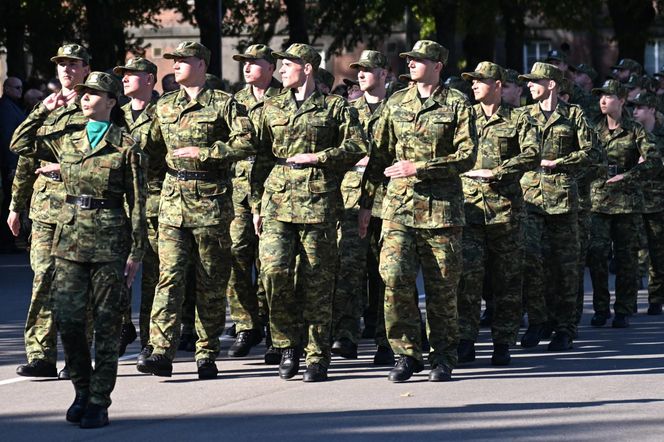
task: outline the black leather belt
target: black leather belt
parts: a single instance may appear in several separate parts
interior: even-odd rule
[[[70,204],[74,204],[83,209],[117,209],[123,207],[123,200],[119,198],[117,199],[98,199],[88,195],[75,196],[71,195],[66,195],[65,201]]]
[[[170,168],[167,168],[167,173],[175,177],[177,180],[182,181],[198,180],[205,181],[214,181],[225,177],[221,172],[217,171],[200,171],[178,170]]]
[[[43,172],[40,174],[54,181],[56,181],[61,182],[62,180],[60,173],[55,171],[51,171],[49,172]]]
[[[562,173],[554,169],[541,167],[539,167],[535,170],[538,172],[547,175],[551,175],[559,173]]]
[[[318,167],[316,165],[312,164],[303,164],[291,163],[287,162],[287,160],[283,158],[277,158],[276,164],[288,167],[294,169],[302,169],[314,167]]]
[[[478,177],[466,176],[466,178],[469,178],[477,182],[482,183],[490,183],[495,181],[494,179],[490,178],[482,177]]]
[[[366,166],[354,166],[349,170],[361,173],[364,173],[366,169]]]
[[[615,177],[617,175],[626,173],[629,169],[624,168],[613,164],[609,164],[607,174],[609,178]]]

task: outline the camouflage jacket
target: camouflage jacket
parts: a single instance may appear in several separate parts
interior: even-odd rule
[[[664,210],[664,168],[652,178],[643,183],[644,205],[644,213],[657,213]],[[656,124],[652,133],[655,142],[663,162],[664,162],[664,125],[660,124]]]
[[[69,129],[38,136],[38,130],[48,117],[48,110],[40,105],[16,131],[13,138],[11,148],[17,154],[60,163],[66,194],[74,196],[88,195],[96,199],[126,200],[130,209],[130,221],[123,207],[102,209],[84,209],[74,204],[65,203],[57,219],[57,226],[54,236],[52,254],[58,257],[79,262],[105,262],[125,260],[128,256],[135,261],[142,261],[147,239],[145,204],[147,193],[145,166],[147,160],[131,136],[118,127],[111,125],[103,139],[93,150],[90,145],[85,128],[73,130]]]
[[[397,161],[406,160],[413,162],[417,171],[414,177],[390,179],[382,205],[381,218],[412,227],[429,229],[464,225],[463,193],[460,174],[471,169],[477,155],[477,138],[473,110],[467,99],[458,91],[440,85],[422,104],[416,85],[394,93],[388,100],[374,131],[375,148],[372,152],[363,180],[360,207],[371,208],[376,190],[383,182],[385,169]]]
[[[259,212],[264,217],[290,223],[316,223],[337,221],[343,212],[343,207],[339,184],[345,172],[366,155],[368,148],[356,110],[348,105],[343,98],[333,95],[324,95],[315,90],[298,108],[293,91],[289,89],[278,95],[265,100],[258,130],[259,138],[259,151],[252,180],[252,188],[254,213]],[[302,153],[315,153],[319,162],[313,167],[294,168],[274,162]]]
[[[177,227],[201,227],[229,223],[233,215],[229,177],[230,163],[255,154],[253,129],[244,109],[226,92],[204,88],[195,99],[189,100],[184,89],[166,94],[157,102],[156,111],[145,150],[150,160],[149,178],[151,182],[167,167],[172,170],[203,171],[217,174],[217,178],[210,180],[178,180],[176,176],[167,173],[164,178],[159,207],[159,223]],[[188,146],[200,147],[200,155],[198,159],[172,157],[173,150]]]
[[[129,132],[141,149],[144,149],[148,140],[151,125],[155,117],[156,105],[156,100],[152,100],[140,114],[135,122],[132,117],[131,102],[126,104],[122,107],[126,124]],[[159,175],[151,177],[152,179],[148,184],[148,194],[146,206],[146,216],[150,218],[158,216],[159,203],[162,184],[164,178],[163,173]]]
[[[359,201],[361,194],[361,182],[365,167],[356,168],[355,166],[345,174],[341,184],[341,190],[344,202],[344,209],[359,209]],[[373,130],[385,105],[385,100],[381,102],[373,114],[366,100],[363,96],[350,103],[358,112],[360,122],[362,125],[369,144],[369,154],[371,153],[372,147]],[[384,186],[377,190],[378,194],[374,200],[372,211],[373,216],[380,217],[381,211],[381,203],[384,192]]]
[[[233,201],[237,204],[249,204],[251,191],[250,190],[251,173],[256,156],[252,156],[247,159],[240,160],[233,164],[232,169]],[[237,92],[234,96],[238,103],[244,106],[254,127],[258,126],[262,112],[263,105],[263,100],[258,101],[252,91],[251,85],[247,85],[246,87]],[[264,97],[267,98],[277,95],[283,92],[281,83],[274,78],[272,78],[270,85],[266,91]]]
[[[662,158],[656,146],[652,135],[647,134],[643,126],[629,118],[623,118],[619,127],[611,132],[608,127],[606,117],[595,126],[599,142],[604,147],[608,163],[608,173],[594,180],[591,185],[592,212],[608,214],[641,213],[644,209],[644,198],[642,190],[644,183],[658,174],[662,169]],[[624,174],[624,179],[615,183],[607,183],[606,179],[617,174]],[[640,157],[646,161],[639,162]]]
[[[63,204],[64,198],[64,187],[61,179],[54,179],[44,175],[36,175],[34,170],[49,164],[49,162],[23,156],[18,159],[16,173],[12,185],[12,200],[10,204],[10,209],[16,212],[25,212],[29,204],[30,209],[29,218],[34,221],[50,224],[55,224]],[[51,112],[37,131],[39,136],[61,131],[66,127],[70,129],[83,129],[86,120],[80,110],[80,105],[76,102],[67,106],[61,107]],[[32,113],[44,111],[43,105],[39,104]]]
[[[598,164],[601,160],[601,150],[581,108],[575,105],[570,105],[559,100],[555,109],[547,120],[538,103],[529,106],[524,109],[536,123],[540,139],[541,160],[557,160],[557,166],[551,170],[540,168],[525,173],[521,180],[521,185],[527,210],[538,213],[553,214],[573,213],[579,211],[579,193],[577,179],[584,169]]]
[[[503,103],[492,117],[485,118],[480,103],[474,106],[476,117],[476,126],[479,139],[477,157],[473,169],[491,169],[494,175],[494,179],[486,180],[462,176],[462,181],[465,200],[465,215],[467,224],[492,224],[507,223],[517,218],[523,207],[523,198],[519,180],[524,172],[535,169],[540,163],[539,143],[536,127],[528,115],[522,111]]]

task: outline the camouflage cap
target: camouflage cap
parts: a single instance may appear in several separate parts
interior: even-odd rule
[[[331,90],[334,84],[335,78],[332,73],[331,73],[325,69],[321,68],[317,70],[316,75],[316,80],[321,83],[325,85]]]
[[[513,69],[505,69],[505,75],[504,82],[507,83],[511,83],[515,84],[519,86],[523,86],[524,82],[518,78],[520,74],[515,70]]]
[[[356,62],[350,63],[349,68],[353,69],[357,69],[361,67],[370,69],[379,68],[387,68],[387,60],[385,56],[380,52],[371,50],[364,50],[361,54],[360,59]]]
[[[626,89],[645,88],[646,78],[646,77],[634,73],[630,75],[628,79],[623,85]]]
[[[406,83],[412,81],[410,74],[401,74],[398,76],[398,80]]]
[[[546,59],[545,57],[544,62],[557,61],[565,63],[567,62],[567,54],[561,51],[554,49],[555,50],[550,50],[547,54]]]
[[[72,59],[81,60],[87,64],[89,64],[91,58],[86,48],[78,44],[65,44],[59,48],[56,55],[50,59],[53,62],[57,62],[62,59]]]
[[[519,75],[519,79],[526,81],[535,80],[541,80],[545,79],[552,80],[559,84],[561,83],[563,76],[562,71],[557,67],[553,65],[547,63],[539,62],[535,62],[529,74],[525,74]]]
[[[85,82],[85,83],[75,85],[74,88],[76,92],[81,93],[82,90],[87,89],[91,89],[106,92],[112,94],[116,97],[122,96],[123,89],[122,84],[118,78],[111,74],[98,71],[94,71],[89,74]]]
[[[398,55],[402,58],[428,59],[437,62],[447,63],[449,54],[449,50],[435,41],[427,40],[420,40],[416,42],[411,51],[401,53]]]
[[[144,58],[140,57],[137,57],[127,60],[124,66],[117,66],[113,68],[113,72],[117,75],[123,75],[125,71],[133,71],[146,72],[154,75],[155,77],[157,74],[157,67],[154,63]]]
[[[620,60],[617,64],[611,67],[613,69],[625,70],[629,70],[633,72],[641,74],[643,70],[642,65],[633,59],[626,58]]]
[[[243,62],[253,60],[257,60],[261,59],[265,60],[274,65],[276,64],[276,60],[273,54],[273,50],[269,47],[263,44],[255,44],[250,46],[241,54],[236,54],[232,56],[233,60]]]
[[[573,72],[583,73],[584,74],[588,75],[593,82],[597,77],[598,75],[594,68],[586,64],[581,63],[583,64],[569,66],[569,70]]]
[[[311,64],[315,69],[319,68],[321,61],[321,56],[316,50],[316,49],[309,45],[300,43],[296,43],[289,46],[286,51],[278,52],[274,52],[273,56],[278,59],[286,59],[295,60]]]
[[[568,79],[563,77],[562,81],[561,81],[559,90],[559,94],[564,94],[571,95],[573,91],[573,83]]]
[[[655,108],[657,104],[657,96],[650,92],[640,92],[633,98],[628,100],[629,103],[636,105],[641,105],[646,106],[651,108]]]
[[[627,96],[627,91],[621,82],[613,79],[607,79],[604,83],[600,88],[592,88],[592,95],[614,95],[620,98],[623,98]]]
[[[473,72],[465,72],[460,75],[464,80],[469,81],[476,79],[482,80],[486,79],[490,79],[504,81],[505,76],[505,72],[503,68],[499,65],[491,62],[486,61],[479,63]]]
[[[181,41],[174,51],[170,52],[164,54],[164,58],[169,59],[189,57],[195,57],[205,61],[209,65],[210,58],[211,54],[209,49],[200,43],[192,41]]]

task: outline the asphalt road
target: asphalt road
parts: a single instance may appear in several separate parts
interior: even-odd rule
[[[216,380],[198,381],[192,353],[179,353],[172,378],[158,378],[136,372],[134,361],[139,345],[132,344],[120,365],[117,385],[112,397],[114,402],[109,411],[111,425],[100,430],[82,430],[66,422],[63,415],[75,395],[69,381],[35,380],[15,376],[15,367],[24,361],[22,330],[29,300],[31,273],[26,255],[0,255],[0,440],[7,441],[109,440],[176,441],[187,440],[274,440],[278,441],[345,440],[367,441],[420,440],[615,440],[664,441],[664,317],[646,316],[647,292],[639,292],[639,311],[628,330],[589,327],[591,301],[587,291],[585,316],[572,352],[547,353],[545,341],[532,352],[515,347],[511,366],[498,369],[490,365],[491,346],[488,330],[482,329],[477,362],[455,369],[453,383],[427,383],[428,370],[414,376],[410,382],[392,385],[386,378],[389,368],[372,366],[373,346],[369,339],[362,342],[358,361],[333,358],[329,382],[317,384],[301,383],[301,374],[288,382],[279,379],[275,368],[262,364],[263,345],[254,349],[248,358],[231,360],[224,354],[219,360],[220,376]],[[225,353],[231,341],[225,338],[221,346]]]

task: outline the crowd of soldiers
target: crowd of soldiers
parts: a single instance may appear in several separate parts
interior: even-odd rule
[[[23,376],[56,377],[56,329],[61,333],[67,367],[58,376],[71,379],[77,392],[66,419],[87,428],[106,425],[119,356],[137,336],[130,309],[131,284],[142,261],[138,372],[170,377],[177,349],[194,350],[199,379],[215,378],[228,301],[235,337],[228,356],[243,357],[266,338],[265,364],[277,365],[281,379],[296,377],[304,356],[303,382],[326,381],[332,355],[355,360],[360,338],[375,338],[374,365],[390,365],[389,381],[402,382],[424,369],[424,355],[428,353],[429,381],[449,381],[457,364],[473,362],[481,323],[490,323],[493,344],[492,365],[507,366],[525,314],[528,325],[519,345],[529,349],[550,338],[548,351],[571,350],[583,308],[583,272],[588,264],[593,284],[593,326],[604,326],[612,316],[608,286],[609,256],[615,261],[616,285],[612,327],[625,329],[636,310],[640,247],[649,249],[649,315],[661,314],[664,297],[664,174],[662,164],[664,121],[658,83],[643,76],[638,62],[622,59],[601,87],[593,88],[597,74],[589,65],[568,66],[564,54],[554,50],[523,75],[486,60],[459,79],[440,82],[449,51],[435,41],[422,40],[400,55],[408,65],[407,86],[388,80],[388,61],[382,53],[366,49],[351,66],[358,78],[347,82],[350,101],[330,92],[336,79],[321,67],[321,55],[310,45],[294,44],[281,53],[259,43],[232,57],[242,65],[246,86],[234,95],[211,88],[205,76],[211,52],[198,42],[184,41],[169,53],[178,87],[157,99],[153,96],[158,68],[146,58],[132,58],[109,73],[89,72],[90,55],[80,44],[64,44],[53,58],[63,89],[39,103],[15,133],[11,149],[20,154],[8,223],[15,234],[20,229],[20,214],[29,209],[32,222],[31,264],[35,274],[25,334],[28,363],[16,369]],[[423,274],[426,315],[420,312],[416,278]],[[123,94],[130,99],[119,113],[118,100]],[[90,348],[95,341],[95,366],[91,367]],[[281,82],[274,79],[278,59]],[[521,97],[525,85],[531,97]]]

